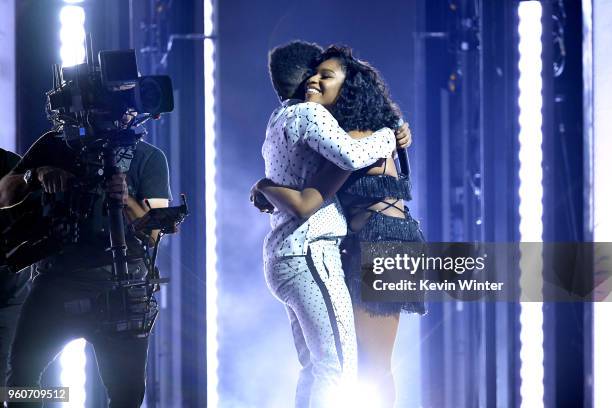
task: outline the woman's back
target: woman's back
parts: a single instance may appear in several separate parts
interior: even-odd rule
[[[339,197],[348,220],[350,231],[359,232],[366,224],[373,214],[381,214],[389,217],[400,218],[405,218],[403,199],[409,199],[410,189],[409,181],[405,179],[399,179],[395,161],[391,158],[380,160],[372,166],[352,174],[339,192]],[[348,133],[354,138],[358,139],[371,135],[372,131],[353,131]]]

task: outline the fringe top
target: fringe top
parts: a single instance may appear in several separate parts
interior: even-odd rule
[[[366,175],[356,171],[347,181],[343,186],[341,190],[341,194],[345,194],[357,197],[368,199],[368,201],[374,201],[388,197],[398,198],[408,201],[412,199],[411,192],[411,183],[408,177],[401,175],[399,179],[389,175]]]
[[[363,242],[397,241],[404,242],[424,242],[424,237],[419,224],[408,212],[405,219],[387,216],[381,213],[372,213],[368,221],[361,230],[356,233],[359,240]]]

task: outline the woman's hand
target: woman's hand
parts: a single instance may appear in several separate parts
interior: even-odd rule
[[[412,135],[407,123],[404,123],[399,127],[395,130],[396,142],[397,149],[403,149],[409,147],[412,143]]]
[[[268,213],[272,214],[275,208],[267,199],[260,190],[261,187],[271,181],[265,178],[262,178],[252,186],[250,193],[250,200],[252,204],[262,212]]]

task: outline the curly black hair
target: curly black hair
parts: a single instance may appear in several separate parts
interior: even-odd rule
[[[332,45],[321,54],[317,61],[317,65],[329,59],[338,59],[346,76],[337,99],[330,111],[337,120],[339,124],[345,131],[358,130],[377,130],[385,127],[396,128],[402,115],[396,104],[391,101],[387,87],[378,71],[366,62],[353,57],[350,47]]]
[[[304,95],[304,91],[303,86],[306,80],[311,74],[317,60],[323,50],[318,44],[301,41],[293,41],[284,45],[276,47],[270,51],[268,62],[270,76],[275,90],[281,100],[293,98],[303,99]]]

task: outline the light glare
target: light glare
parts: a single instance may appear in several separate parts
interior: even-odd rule
[[[84,44],[85,38],[85,12],[83,8],[79,6],[64,6],[60,12],[60,20],[61,24],[60,35],[61,46],[60,51],[60,55],[62,62],[62,67],[73,66],[85,62],[85,48]]]
[[[204,0],[204,36],[211,36],[214,32],[213,7],[213,0]]]
[[[612,42],[612,32],[609,28],[609,23],[612,19],[612,9],[606,0],[582,0],[583,36],[584,73],[589,76],[586,91],[590,90],[593,94],[586,94],[585,98],[592,98],[592,112],[585,112],[585,120],[592,119],[592,144],[589,153],[592,158],[592,207],[593,241],[598,242],[612,242],[612,184],[609,179],[612,172],[612,161],[609,156],[612,149],[612,122],[609,117],[612,110],[612,101],[609,96],[612,91],[612,78],[610,67],[612,56],[609,49]],[[593,307],[593,339],[594,355],[593,360],[594,382],[594,408],[612,407],[612,324],[612,295],[605,289]],[[605,287],[609,282],[599,284]]]
[[[345,382],[332,389],[328,390],[324,400],[326,407],[342,407],[365,408],[382,408],[382,401],[379,390],[374,385],[364,382],[345,381]]]
[[[78,26],[68,25],[62,27],[60,31],[60,39],[63,44],[67,44],[80,46],[84,48],[83,45],[85,38],[86,33],[84,28],[82,25]]]
[[[77,339],[67,344],[64,348],[60,357],[61,370],[60,380],[63,387],[69,387],[69,403],[63,403],[64,407],[76,408],[84,407],[86,400],[85,384],[86,380],[86,356],[85,351],[86,341],[83,339]]]
[[[60,21],[63,26],[67,26],[71,25],[75,26],[80,25],[84,25],[85,21],[85,12],[83,7],[77,6],[63,6],[60,12]]]
[[[85,348],[86,342],[83,338],[71,342],[64,347],[60,359],[62,369],[60,377],[63,386],[69,387],[69,403],[64,403],[63,407],[80,408],[85,407],[86,397],[85,385],[86,381],[86,359]],[[85,33],[84,23],[85,19],[85,12],[83,8],[78,6],[63,6],[59,15],[61,26],[59,35],[61,42],[60,55],[63,67],[79,64],[85,60],[85,49],[84,45]]]
[[[217,261],[217,237],[216,233],[217,225],[216,214],[217,210],[216,205],[217,194],[216,183],[216,128],[215,73],[215,44],[213,39],[204,39],[204,103],[205,173],[206,233],[206,318],[207,340],[207,406],[211,408],[217,408],[219,402],[218,389],[218,326],[217,322],[218,314]]]
[[[520,242],[543,242],[543,216],[542,121],[542,42],[541,5],[538,1],[519,2],[518,8],[519,22],[518,28],[519,38],[519,78],[518,82],[519,92],[518,102],[519,108],[519,188],[519,222]],[[521,326],[520,337],[521,380],[520,391],[522,407],[537,408],[544,406],[544,385],[543,314],[541,302],[521,302],[520,322]],[[528,258],[522,251],[519,263],[521,274],[519,285],[523,294],[532,293],[540,299],[543,285],[543,260],[541,251],[532,258]]]

